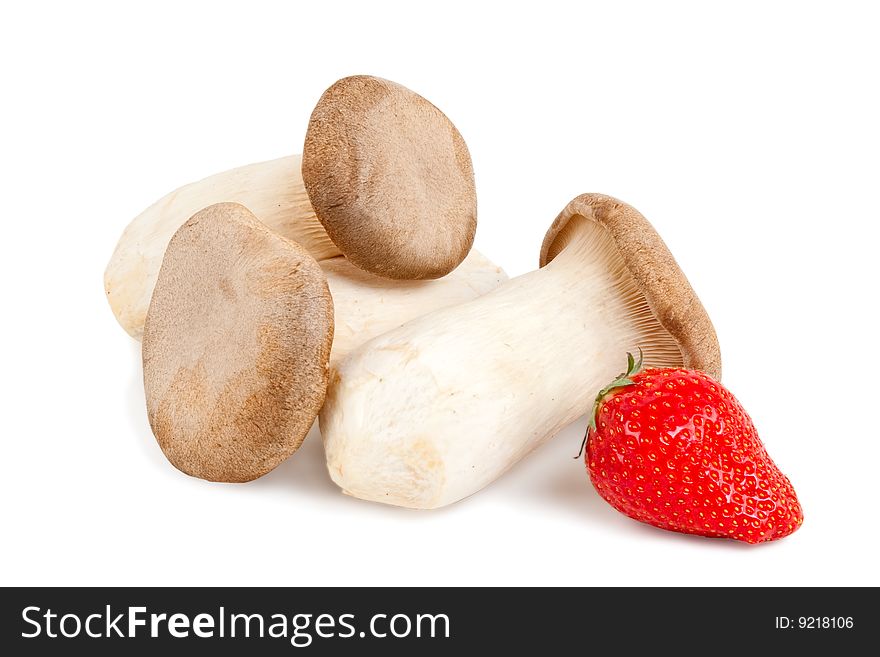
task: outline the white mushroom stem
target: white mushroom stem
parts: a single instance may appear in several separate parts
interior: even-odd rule
[[[335,318],[334,336],[330,364],[334,367],[351,351],[364,342],[432,311],[474,299],[494,289],[508,279],[503,270],[473,249],[462,263],[450,273],[439,279],[412,281],[388,279],[371,274],[356,267],[342,256],[319,262],[326,275],[334,304]]]
[[[165,196],[135,218],[124,231],[105,271],[105,290],[112,309],[119,323],[134,338],[141,339],[146,314],[165,251],[172,236],[195,213],[208,206],[223,202],[235,202],[245,206],[273,231],[300,244],[318,261],[341,255],[312,210],[301,176],[301,156],[296,155],[228,170],[184,186]]]
[[[337,362],[354,347],[375,336],[430,311],[472,299],[496,287],[507,278],[503,271],[480,254],[473,252],[451,273],[441,279],[416,281],[386,279],[361,270],[342,257],[313,212],[301,178],[301,156],[297,155],[232,169],[184,186],[160,199],[132,221],[122,235],[105,272],[105,288],[110,305],[118,321],[131,336],[140,341],[149,304],[167,246],[177,229],[199,210],[216,203],[231,201],[245,206],[272,230],[300,244],[317,260],[326,274],[334,302],[336,328],[331,362]]]
[[[577,216],[571,220],[583,222],[562,252],[545,267],[512,280],[477,300],[431,313],[363,344],[335,369],[320,418],[330,476],[346,492],[359,498],[416,508],[434,508],[455,502],[481,489],[569,423],[590,410],[597,391],[625,367],[627,351],[643,348],[647,364],[677,365],[683,361],[676,342],[655,319],[605,227]]]

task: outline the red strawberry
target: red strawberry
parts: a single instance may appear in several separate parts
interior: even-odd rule
[[[650,368],[640,372],[641,356],[637,364],[628,353],[628,370],[599,393],[585,440],[587,444],[586,462],[591,480],[599,494],[615,508],[630,517],[664,529],[713,537],[726,537],[751,543],[776,540],[794,532],[803,523],[803,513],[792,485],[769,457],[746,411],[728,390],[702,371],[671,368]]]

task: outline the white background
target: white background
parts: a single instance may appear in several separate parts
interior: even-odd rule
[[[880,151],[877,18],[866,3],[738,3],[726,10],[703,3],[455,3],[434,3],[139,3],[5,3],[0,11],[0,145],[2,322],[0,326],[2,584],[218,585],[449,584],[733,584],[880,584],[877,562],[877,326]],[[620,515],[595,494],[576,453],[585,424],[580,420],[478,495],[444,510],[417,513],[343,497],[326,475],[319,436],[269,475],[247,485],[211,484],[184,476],[165,461],[145,420],[138,345],[120,329],[103,296],[102,271],[125,224],[154,200],[181,184],[224,169],[300,151],[309,114],[320,93],[339,77],[363,72],[397,80],[431,99],[453,119],[470,145],[480,198],[477,247],[516,276],[535,267],[544,229],[571,197],[588,190],[612,194],[640,208],[664,237],[716,323],[724,358],[724,381],[748,408],[770,453],[796,486],[807,517],[801,530],[780,542],[755,547],[658,531]]]

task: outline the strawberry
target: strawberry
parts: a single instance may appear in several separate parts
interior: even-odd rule
[[[642,357],[638,362],[628,353],[628,369],[598,394],[586,437],[586,462],[590,478],[598,493],[615,508],[634,519],[665,529],[711,537],[726,537],[754,544],[781,538],[795,531],[803,523],[803,513],[791,483],[769,457],[746,411],[728,390],[702,371],[674,368],[651,368],[641,371]]]

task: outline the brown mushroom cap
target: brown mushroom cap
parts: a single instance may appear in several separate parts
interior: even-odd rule
[[[429,101],[399,84],[369,76],[351,76],[338,81],[324,92],[311,116],[303,150],[302,171],[304,183],[314,210],[332,240],[353,264],[374,274],[397,279],[438,279],[453,270],[464,258],[472,246],[476,225],[476,195],[472,163],[465,142],[451,121]]]
[[[704,371],[719,381],[721,376],[721,354],[714,327],[702,304],[664,242],[648,220],[634,208],[612,197],[599,194],[584,194],[572,200],[558,216],[547,231],[540,253],[540,267],[544,266],[556,257],[572,239],[571,218],[578,217],[597,222],[608,230],[624,263],[657,320],[676,342],[681,352],[685,367]]]
[[[146,319],[143,338],[144,381],[149,421],[160,446],[172,465],[190,475],[212,481],[239,482],[252,480],[273,469],[299,447],[322,405],[328,381],[328,364],[333,332],[333,308],[325,277],[315,260],[299,245],[271,232],[241,205],[221,202],[197,213],[176,231],[166,251]]]

